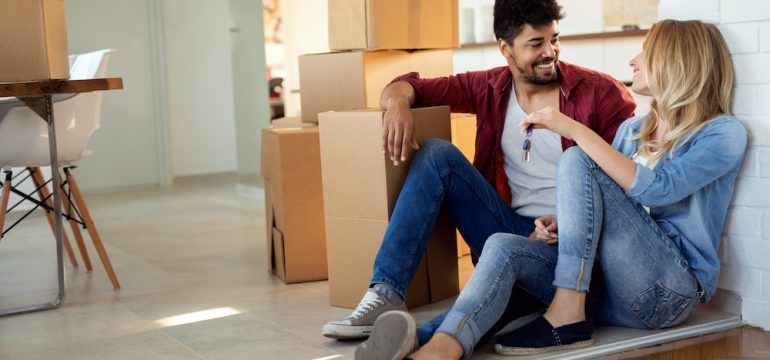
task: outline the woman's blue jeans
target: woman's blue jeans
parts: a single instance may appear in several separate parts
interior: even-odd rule
[[[593,271],[600,270],[606,291],[602,296],[603,305],[596,316],[599,323],[638,328],[663,328],[676,325],[686,320],[702,298],[703,292],[681,250],[659,226],[643,206],[630,199],[622,188],[618,185],[592,160],[579,147],[574,147],[563,153],[557,173],[557,214],[560,238],[559,247],[559,259],[555,275],[554,286],[581,291],[589,291]]]
[[[455,337],[463,346],[467,357],[475,347],[502,320],[518,289],[532,296],[543,304],[549,304],[557,287],[582,291],[592,290],[588,297],[588,315],[601,324],[639,328],[662,328],[676,325],[687,319],[699,302],[702,292],[681,252],[644,209],[636,203],[577,146],[563,153],[557,173],[557,211],[559,239],[558,249],[538,241],[511,234],[496,234],[487,241],[482,255],[473,275],[437,330]]]

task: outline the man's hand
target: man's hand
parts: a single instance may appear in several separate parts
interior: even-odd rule
[[[554,244],[558,242],[558,237],[557,220],[555,216],[543,216],[536,219],[534,223],[535,225],[535,229],[530,236],[530,238],[543,241],[549,244]]]
[[[397,81],[390,84],[384,88],[380,98],[380,107],[385,110],[383,122],[382,135],[382,148],[383,154],[387,154],[394,165],[398,166],[400,162],[405,161],[409,146],[415,150],[420,149],[414,137],[414,121],[410,109],[415,100],[415,94],[414,89],[408,82],[402,81]]]
[[[408,100],[403,98],[393,99],[385,111],[382,137],[383,141],[383,152],[389,155],[391,161],[397,166],[401,162],[405,161],[409,147],[415,150],[420,149],[414,137],[414,121],[410,110],[410,106]]]

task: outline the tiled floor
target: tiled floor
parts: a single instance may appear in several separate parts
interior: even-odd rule
[[[122,285],[120,291],[113,291],[92,247],[93,273],[67,265],[68,296],[64,306],[55,310],[0,318],[0,359],[351,359],[357,342],[339,342],[320,337],[320,328],[324,322],[346,316],[350,310],[330,307],[326,282],[285,285],[267,273],[264,239],[264,217],[261,199],[237,195],[234,177],[221,176],[179,182],[171,189],[154,189],[87,195],[87,199]],[[49,300],[55,295],[54,247],[50,229],[41,215],[23,222],[0,241],[0,308]],[[415,309],[414,314],[418,321],[426,320],[449,306],[449,300]],[[487,347],[473,357],[479,359],[495,357]]]

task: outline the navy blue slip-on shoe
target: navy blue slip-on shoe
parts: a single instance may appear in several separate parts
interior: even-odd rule
[[[570,324],[555,328],[541,315],[531,322],[507,334],[499,339],[495,346],[495,350],[498,354],[505,355],[526,355],[558,350],[585,347],[589,346],[594,343],[592,337],[593,328],[590,321],[586,321]]]

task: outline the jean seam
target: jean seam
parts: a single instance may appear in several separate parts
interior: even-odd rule
[[[374,284],[383,284],[388,286],[405,300],[406,298],[406,289],[404,289],[399,285],[389,279],[382,277],[378,278],[376,278],[372,279],[372,280],[369,287],[371,288]]]
[[[488,206],[488,202],[482,201],[483,197],[480,195],[476,186],[472,186],[472,181],[464,177],[462,173],[455,171],[450,168],[446,168],[444,174],[440,174],[442,181],[445,185],[444,178],[451,174],[453,178],[456,178],[464,182],[471,190],[474,196],[475,196],[479,203],[483,204],[487,211],[494,216],[495,220],[499,223],[504,227],[508,229],[510,233],[516,233],[515,227],[508,226],[504,219],[499,216],[498,212]]]
[[[672,239],[666,235],[656,221],[652,218],[650,214],[643,209],[638,206],[634,206],[635,211],[637,212],[649,227],[658,237],[658,238],[664,242],[666,246],[678,260],[683,258],[681,250],[675,247]],[[610,177],[603,170],[600,172],[594,172],[595,175]],[[613,179],[614,186],[619,186]],[[599,168],[591,168],[597,170],[602,170]],[[605,185],[611,185],[610,183]]]
[[[417,252],[419,245],[425,242],[425,247],[427,250],[429,239],[425,240],[426,231],[428,227],[428,223],[423,223],[419,233],[417,235],[417,241],[413,242],[413,245],[410,252],[408,268],[415,266],[415,261],[418,261],[417,267],[420,261],[422,260],[422,256],[417,257]],[[432,203],[433,204],[429,210],[430,218],[437,217],[437,209],[436,202],[437,198],[442,196],[442,194],[437,195],[439,196],[434,196]],[[405,282],[410,282],[414,279],[410,280],[406,280]]]

